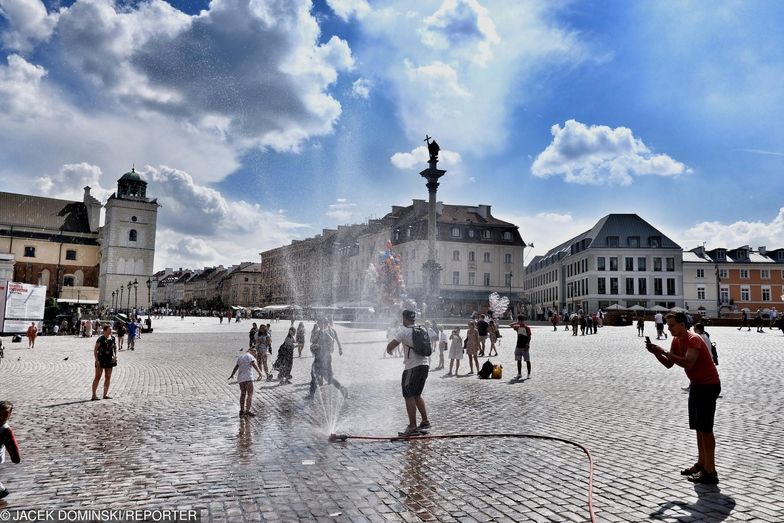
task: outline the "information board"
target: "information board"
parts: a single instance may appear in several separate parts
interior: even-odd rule
[[[4,295],[5,301],[3,309],[5,313],[3,320],[0,324],[0,331],[6,334],[25,333],[30,323],[35,322],[40,331],[43,323],[46,294],[46,286],[28,284],[12,282],[6,282]]]

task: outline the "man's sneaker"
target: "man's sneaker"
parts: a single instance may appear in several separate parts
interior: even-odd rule
[[[401,437],[410,437],[419,436],[423,434],[418,427],[407,427],[404,431],[400,432],[398,432],[398,436]]]
[[[422,430],[425,429],[430,429],[431,427],[431,425],[429,421],[424,421],[419,424],[418,429]]]
[[[719,483],[718,475],[716,471],[709,473],[703,470],[693,475],[688,477],[689,481],[694,483],[703,484],[715,485]]]
[[[522,379],[522,375],[520,374],[518,374],[515,378],[516,380],[520,380]]]
[[[695,463],[694,465],[688,468],[681,471],[680,474],[684,476],[690,476],[698,473],[702,471],[704,469],[703,468],[699,463]]]

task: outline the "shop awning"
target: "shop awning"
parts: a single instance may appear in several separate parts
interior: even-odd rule
[[[61,298],[57,299],[57,303],[69,303],[83,305],[96,305],[100,302],[97,300],[82,299],[72,298]]]

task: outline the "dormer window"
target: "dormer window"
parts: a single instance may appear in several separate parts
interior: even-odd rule
[[[627,243],[628,247],[633,248],[638,248],[640,244],[640,238],[635,236],[631,237],[627,237]]]
[[[610,247],[618,247],[619,245],[619,237],[617,236],[608,236],[607,239],[607,246]]]
[[[726,258],[726,254],[724,250],[717,250],[715,254],[716,259],[720,261],[724,261]]]
[[[743,260],[748,259],[748,256],[746,251],[744,250],[739,250],[738,249],[736,258],[740,260]]]
[[[511,241],[513,238],[512,232],[510,231],[505,231],[503,234],[503,239],[507,241]]]
[[[473,229],[469,229],[468,232],[468,237],[470,238],[474,238],[475,236],[475,231]]]
[[[492,238],[492,235],[490,230],[483,230],[482,233],[482,238],[488,240]]]
[[[652,248],[660,248],[661,246],[661,237],[657,236],[650,236],[648,239],[648,246]]]
[[[451,230],[451,236],[454,238],[460,238],[461,236],[461,229],[458,227],[452,227]]]

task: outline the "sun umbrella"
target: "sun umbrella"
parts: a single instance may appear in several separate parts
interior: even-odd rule
[[[638,311],[642,311],[646,310],[646,308],[638,304],[636,304],[628,308],[629,310]]]
[[[612,310],[610,311],[615,311],[628,310],[624,307],[618,304],[614,304],[604,308],[605,311]]]
[[[651,311],[660,312],[665,312],[670,310],[668,308],[659,305],[655,305],[650,309]]]

